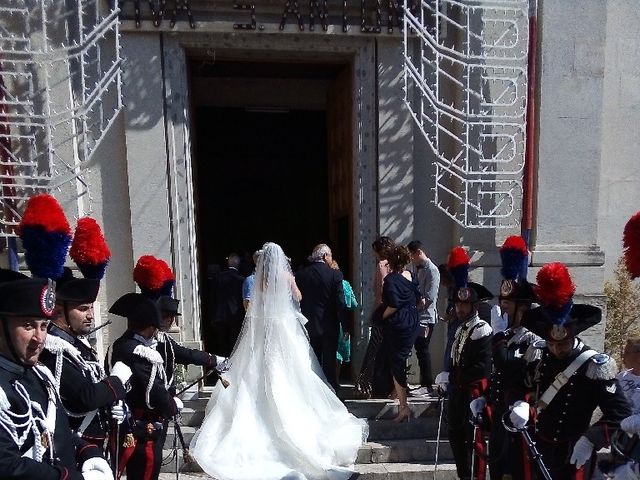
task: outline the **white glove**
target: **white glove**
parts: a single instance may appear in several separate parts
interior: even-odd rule
[[[491,309],[491,326],[494,334],[503,331],[507,329],[508,325],[508,317],[506,312],[502,315],[501,309],[499,305],[494,305]]]
[[[481,413],[487,404],[485,397],[481,396],[471,401],[469,406],[471,411],[472,417],[475,418]]]
[[[176,405],[176,407],[179,413],[184,407],[184,405],[182,401],[179,397],[173,397],[173,399]]]
[[[83,463],[81,469],[84,479],[87,480],[92,479],[113,480],[113,473],[109,464],[104,458],[100,457],[95,457],[87,460]],[[89,478],[86,474],[90,474]]]
[[[439,372],[435,379],[435,384],[442,388],[446,390],[447,386],[449,382],[449,373],[448,371]]]
[[[621,421],[620,426],[624,431],[630,434],[636,434],[640,433],[640,414],[636,414],[625,418]]]
[[[124,402],[121,400],[112,406],[111,411],[111,416],[113,420],[115,420],[118,425],[122,423],[126,417],[126,408]]]
[[[96,470],[89,470],[91,471],[83,472],[81,473],[83,480],[113,480],[113,475],[109,476],[107,476],[101,472]]]
[[[610,473],[609,475],[612,479],[617,480],[638,480],[640,477],[638,471],[638,464],[634,462],[628,462],[616,468],[612,474]]]
[[[513,426],[518,429],[523,429],[529,420],[530,411],[530,407],[528,403],[520,400],[514,403],[510,408],[511,412],[509,418]]]
[[[111,375],[118,377],[121,381],[123,385],[126,385],[132,374],[132,371],[129,366],[118,360],[113,366],[111,370]]]
[[[226,372],[229,368],[229,358],[227,357],[222,357],[215,355],[216,360],[217,364],[215,368],[219,371],[218,372],[222,373]]]
[[[573,448],[573,452],[570,459],[570,463],[575,464],[576,469],[580,468],[591,458],[594,447],[592,443],[588,438],[583,435],[578,440]]]

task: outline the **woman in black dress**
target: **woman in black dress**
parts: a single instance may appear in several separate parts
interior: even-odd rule
[[[417,304],[420,300],[421,296],[417,286],[406,276],[409,272],[403,272],[410,259],[410,254],[407,248],[403,246],[397,246],[390,253],[388,260],[391,271],[384,279],[382,298],[385,308],[382,315],[384,324],[383,341],[383,347],[388,365],[392,376],[395,393],[400,405],[399,412],[394,421],[398,422],[409,419],[410,413],[407,401],[407,386],[406,361],[410,354],[418,333],[419,327]]]

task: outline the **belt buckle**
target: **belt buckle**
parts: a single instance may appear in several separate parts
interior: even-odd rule
[[[156,428],[152,422],[150,422],[145,425],[146,430],[147,434],[150,435],[156,430]]]
[[[566,384],[568,382],[569,378],[569,377],[566,376],[564,371],[561,371],[561,372],[557,374],[555,380],[561,384],[562,385]]]

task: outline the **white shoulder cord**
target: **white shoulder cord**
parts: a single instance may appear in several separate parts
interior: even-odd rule
[[[0,426],[8,433],[15,444],[21,449],[31,432],[34,436],[33,457],[36,461],[41,462],[46,449],[41,440],[42,434],[46,435],[51,460],[54,458],[52,436],[47,427],[47,420],[42,408],[38,403],[31,401],[30,397],[27,391],[21,383],[16,381],[14,384],[14,389],[26,406],[28,410],[23,414],[16,414],[9,409],[10,406],[5,393],[0,390],[2,398],[1,402],[3,407],[0,410]],[[18,429],[24,429],[22,434],[18,436]]]
[[[168,387],[166,377],[166,373],[163,367],[163,360],[160,354],[155,350],[149,347],[146,347],[142,345],[138,345],[134,350],[134,354],[150,362],[152,366],[148,384],[145,393],[145,400],[148,408],[153,409],[150,403],[150,395],[156,376],[159,376],[164,383],[165,389]]]

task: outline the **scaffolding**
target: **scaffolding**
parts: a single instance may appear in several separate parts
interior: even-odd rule
[[[15,227],[19,221],[23,203],[35,193],[50,192],[67,186],[78,197],[90,198],[86,173],[90,160],[122,107],[120,41],[118,27],[118,9],[103,0],[5,0],[0,5],[0,199],[3,207],[0,211],[0,237],[15,237]],[[90,201],[84,201],[80,215],[90,213]]]
[[[404,62],[405,100],[416,123],[434,154],[435,162],[435,205],[458,224],[470,228],[511,228],[519,225],[521,214],[527,97],[528,26],[529,0],[419,0],[415,5],[405,0],[404,31]]]

